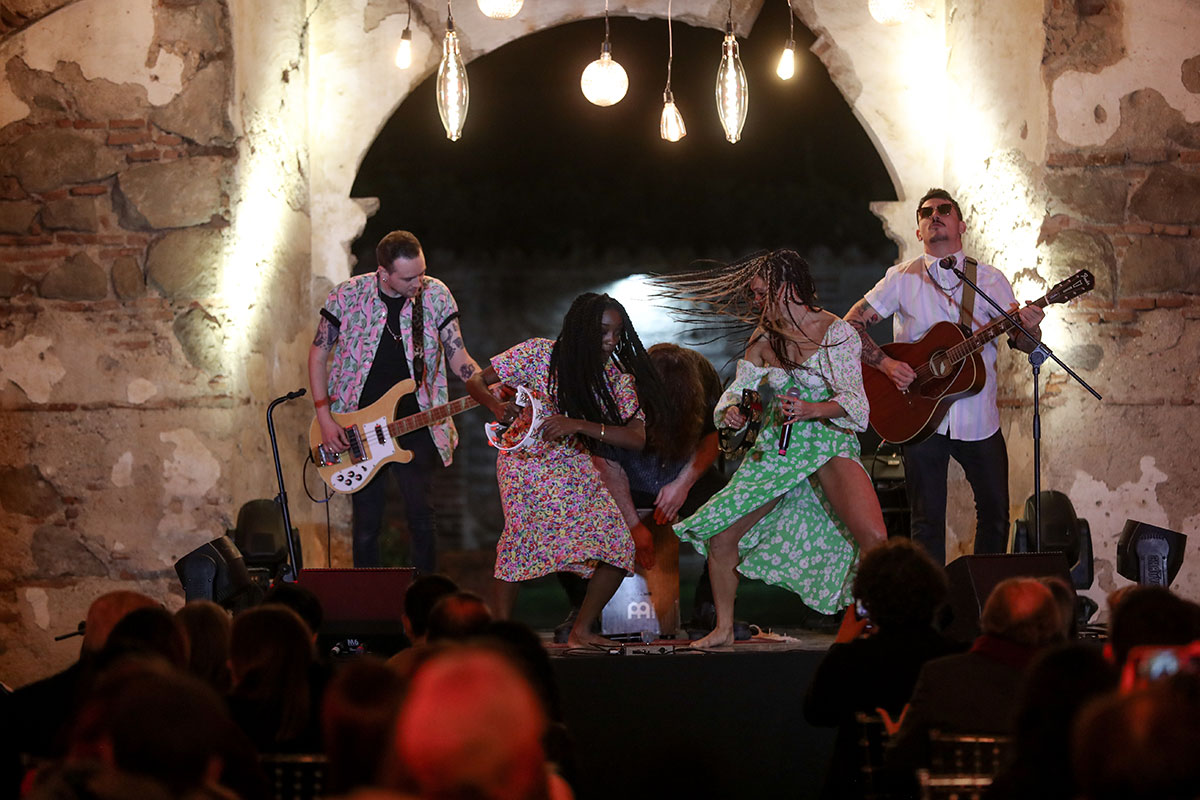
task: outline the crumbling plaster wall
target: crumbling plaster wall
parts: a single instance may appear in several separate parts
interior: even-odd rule
[[[0,353],[0,513],[0,677],[18,684],[69,662],[77,647],[52,641],[53,635],[74,629],[92,599],[113,588],[137,588],[178,606],[183,597],[172,567],[176,559],[229,528],[241,502],[276,492],[263,418],[267,400],[303,384],[309,277],[303,1],[272,3],[271,14],[238,0],[77,0],[46,3],[0,40]],[[282,446],[289,474],[297,474],[303,447],[291,436]],[[288,431],[302,430],[306,411],[286,409]]]

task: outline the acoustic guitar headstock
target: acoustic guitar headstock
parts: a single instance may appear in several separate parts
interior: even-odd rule
[[[1060,282],[1051,288],[1046,295],[1047,304],[1065,303],[1072,299],[1092,290],[1095,285],[1094,276],[1087,270],[1081,270]]]

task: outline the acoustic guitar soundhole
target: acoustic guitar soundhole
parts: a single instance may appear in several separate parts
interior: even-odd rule
[[[940,351],[932,356],[929,362],[931,371],[934,377],[939,378],[947,377],[951,371],[951,366],[943,351]]]

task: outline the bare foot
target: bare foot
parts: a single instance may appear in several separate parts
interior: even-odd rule
[[[726,647],[733,644],[735,639],[732,627],[727,629],[717,628],[704,637],[691,643],[692,649],[711,650]]]
[[[607,649],[612,648],[620,648],[620,644],[595,633],[586,630],[580,631],[578,625],[571,630],[566,643],[571,647],[587,648],[591,647]]]

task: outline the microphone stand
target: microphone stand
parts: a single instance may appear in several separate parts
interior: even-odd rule
[[[970,286],[1029,340],[1036,343],[1036,347],[1028,355],[1033,377],[1033,409],[1034,481],[1034,535],[1033,552],[1041,552],[1041,476],[1040,453],[1041,429],[1039,397],[1040,393],[1040,368],[1048,357],[1056,362],[1078,383],[1098,400],[1102,400],[1102,396],[1052,352],[1048,346],[1031,335],[1015,316],[1003,308],[960,270],[952,256],[939,260],[939,266],[952,272]]]
[[[266,413],[267,425],[273,453],[274,464],[279,491],[274,500],[280,507],[282,515],[288,552],[288,562],[280,576],[280,581],[295,582],[300,566],[297,561],[289,510],[272,415],[273,410],[281,403],[306,395],[306,389],[302,388],[274,399],[269,405]]]

